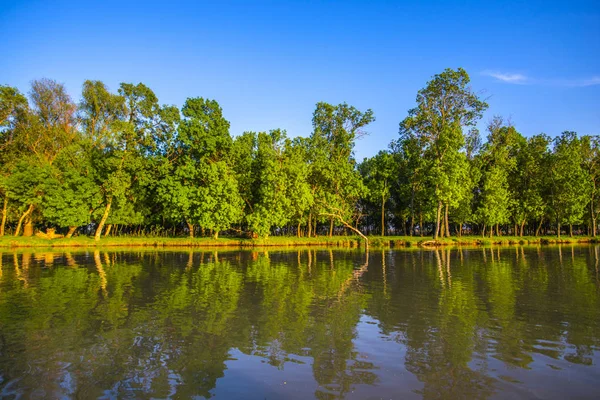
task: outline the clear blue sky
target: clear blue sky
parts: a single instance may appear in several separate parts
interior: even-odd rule
[[[600,1],[527,1],[517,2],[467,1],[411,2],[389,1],[288,1],[284,2],[176,1],[145,2],[109,1],[86,2],[0,0],[0,83],[12,85],[27,93],[30,80],[45,77],[65,83],[73,98],[78,99],[84,79],[100,79],[116,91],[120,82],[143,82],[157,93],[161,103],[181,105],[187,97],[203,96],[220,101],[234,136],[246,130],[287,129],[289,136],[309,135],[315,102],[348,103],[362,109],[373,108],[377,121],[369,127],[370,136],[357,143],[356,158],[373,155],[398,136],[398,124],[414,104],[415,94],[435,74],[448,67],[464,67],[471,76],[473,89],[488,97],[490,108],[481,125],[497,114],[509,118],[526,137],[541,132],[554,136],[567,129],[583,134],[600,134]]]

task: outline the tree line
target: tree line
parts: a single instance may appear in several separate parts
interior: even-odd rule
[[[476,126],[489,104],[470,88],[468,74],[461,68],[436,74],[417,95],[415,106],[400,123],[399,137],[378,154],[359,163],[354,156],[354,146],[375,117],[371,109],[363,111],[347,104],[317,103],[312,119],[313,130],[308,137],[289,138],[282,129],[231,136],[230,126],[218,101],[199,97],[187,99],[182,108],[161,104],[153,91],[144,84],[122,83],[114,93],[101,81],[85,80],[79,102],[73,101],[62,84],[46,79],[33,81],[27,97],[11,86],[0,86],[0,198],[2,202],[1,234],[32,236],[35,229],[56,228],[70,238],[75,233],[103,236],[123,234],[213,236],[223,233],[256,237],[287,234],[307,237],[350,233],[371,234],[431,235],[436,238],[468,233],[486,235],[560,234],[566,227],[571,235],[579,232],[595,236],[600,205],[598,192],[600,150],[598,136],[581,136],[567,131],[553,139],[543,134],[526,138],[508,121],[496,116],[488,125],[485,144]]]

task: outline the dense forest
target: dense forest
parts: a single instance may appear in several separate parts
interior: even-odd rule
[[[74,101],[61,83],[47,79],[33,81],[27,97],[11,86],[0,86],[0,200],[2,204],[0,235],[28,235],[51,228],[67,235],[90,234],[98,240],[104,235],[214,236],[221,234],[252,237],[275,235],[307,236],[350,234],[458,236],[465,234],[498,235],[583,234],[595,236],[600,205],[597,183],[600,178],[600,145],[598,136],[580,136],[567,130],[554,139],[542,134],[526,138],[508,121],[496,116],[488,123],[485,143],[476,126],[489,104],[470,88],[468,74],[461,68],[436,74],[417,95],[415,105],[399,123],[399,137],[373,157],[357,162],[353,148],[375,117],[372,110],[361,111],[348,104],[317,103],[312,118],[313,131],[306,137],[289,138],[283,129],[231,135],[229,122],[217,101],[199,97],[187,99],[182,108],[161,104],[154,92],[143,84],[122,83],[115,94],[101,81],[85,80],[79,102]]]

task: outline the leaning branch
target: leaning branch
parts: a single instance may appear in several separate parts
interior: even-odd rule
[[[326,216],[333,217],[337,219],[346,227],[357,233],[357,234],[365,240],[365,246],[368,251],[369,245],[369,241],[367,237],[359,230],[354,227],[350,224],[345,221],[344,220],[340,215],[331,213],[320,213],[320,215]]]

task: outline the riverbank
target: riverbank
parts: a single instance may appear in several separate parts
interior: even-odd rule
[[[53,248],[74,248],[79,247],[86,248],[109,247],[215,247],[241,248],[267,246],[280,247],[312,246],[357,247],[361,245],[360,237],[344,236],[308,238],[284,237],[271,237],[264,239],[254,239],[223,237],[218,239],[206,237],[197,238],[179,237],[172,238],[154,237],[109,237],[103,238],[99,241],[95,241],[92,237],[81,236],[70,238],[45,239],[37,237],[17,237],[5,236],[0,238],[0,248],[30,248],[34,247]]]
[[[468,236],[433,239],[429,237],[370,237],[370,246],[388,246],[392,247],[411,246],[431,247],[450,246],[479,246],[502,245],[536,245],[591,243],[598,243],[598,238],[583,236],[576,236],[572,237],[566,236],[562,236],[559,238],[555,236],[525,236],[521,237],[517,236],[504,236],[494,237]]]
[[[363,246],[363,239],[357,236],[342,236],[309,238],[286,237],[271,237],[264,239],[231,238],[225,237],[217,239],[209,238],[190,238],[184,237],[172,238],[150,237],[111,237],[103,238],[97,242],[91,237],[80,236],[72,238],[45,239],[37,237],[19,237],[5,236],[0,238],[0,248],[63,248],[134,247],[235,247],[239,248],[258,247],[296,247],[315,246],[352,248]],[[505,236],[490,238],[486,238],[471,236],[441,238],[435,241],[428,237],[390,236],[383,237],[375,236],[369,238],[369,244],[371,248],[411,247],[468,246],[554,244],[598,243],[598,238],[580,236],[574,237],[539,237],[529,236],[525,237]]]

